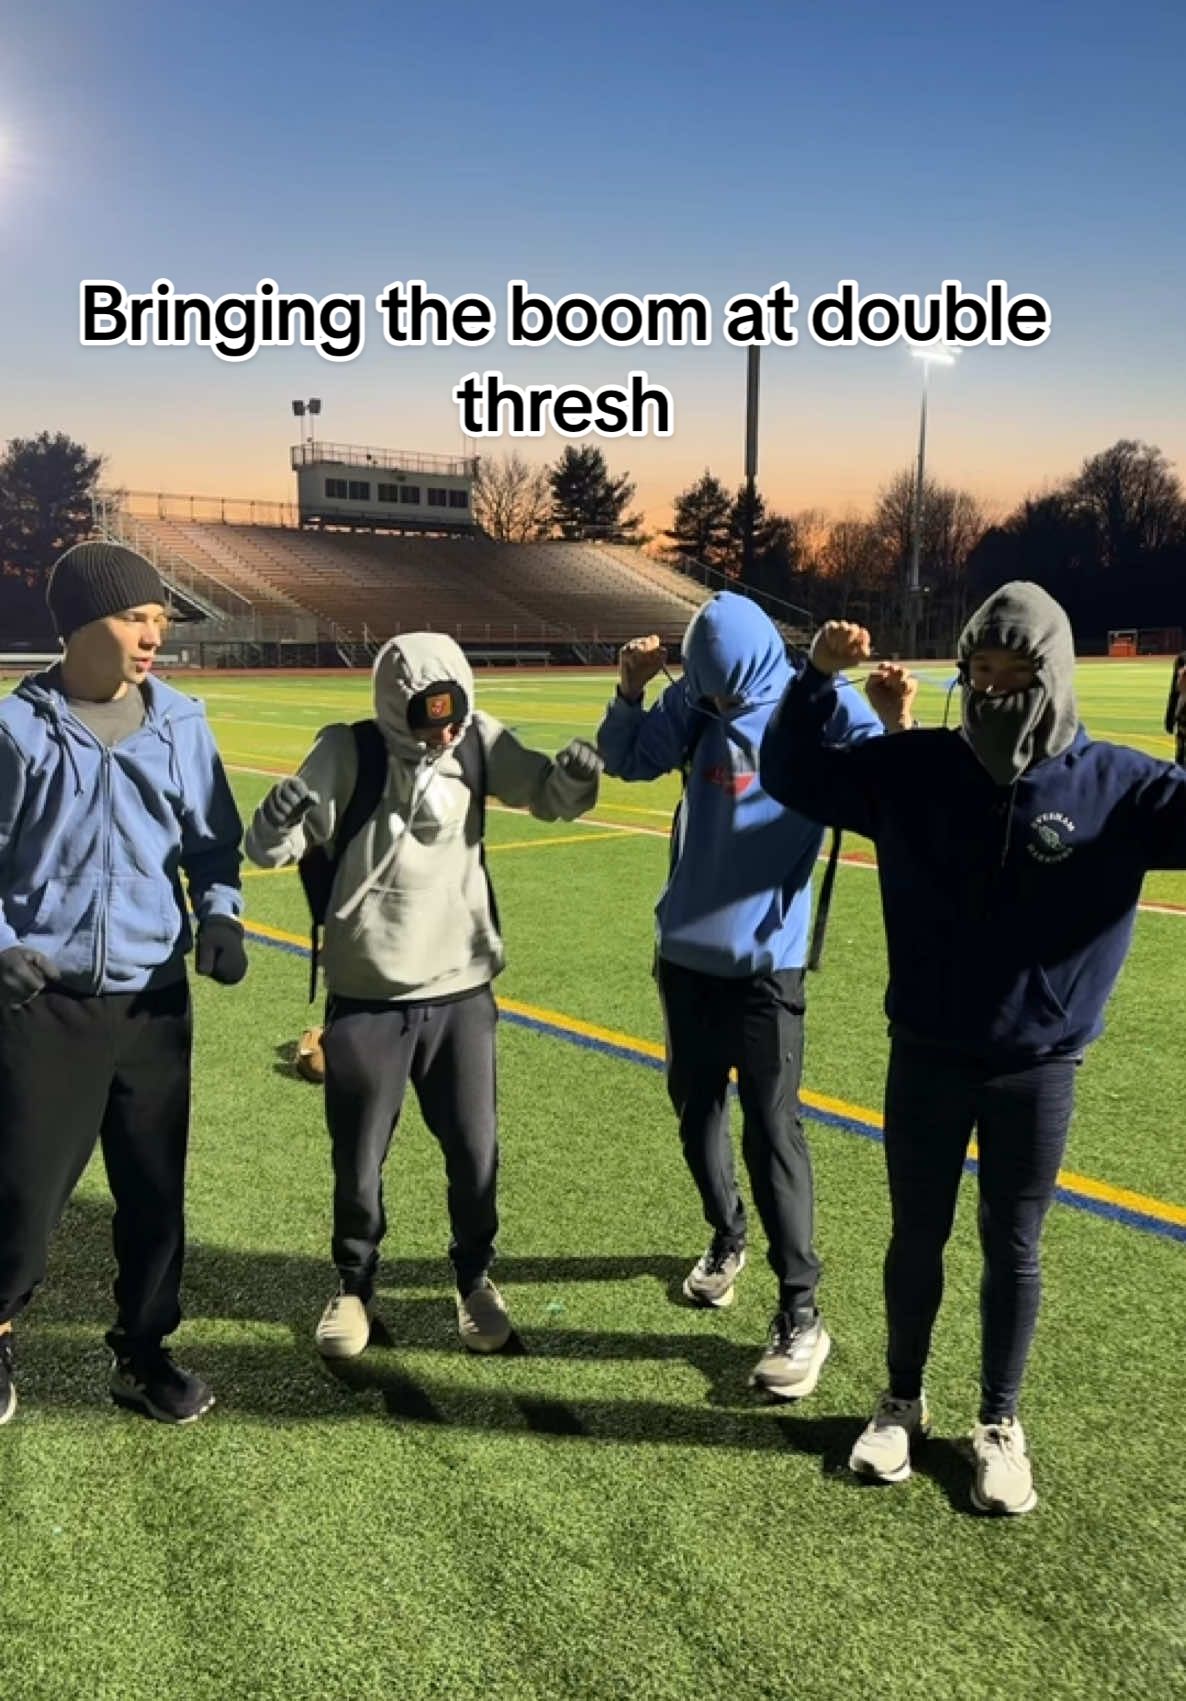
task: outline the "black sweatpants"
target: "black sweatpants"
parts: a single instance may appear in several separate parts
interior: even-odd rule
[[[189,1115],[192,1022],[188,984],[183,980],[153,992],[76,997],[49,988],[22,1008],[0,1010],[0,1323],[18,1316],[44,1277],[51,1238],[66,1204],[99,1141],[115,1206],[114,1224],[116,1323],[107,1340],[118,1349],[157,1345],[180,1321],[179,1293],[184,1253],[183,1203]]]
[[[1040,1303],[1039,1242],[1044,1219],[1052,1202],[1073,1108],[1077,1058],[1053,1057],[1016,1064],[1009,1069],[896,1038],[891,1051],[885,1103],[885,1148],[892,1208],[892,1234],[884,1268],[890,1390],[897,1398],[917,1398],[943,1289],[943,1252],[952,1228],[963,1164],[974,1128],[979,1145],[979,1229],[984,1258],[981,1298],[982,1341],[981,1422],[992,1422],[1014,1415]]]
[[[410,1081],[415,1089],[424,1119],[444,1151],[452,1238],[449,1250],[460,1291],[466,1293],[493,1262],[498,1221],[496,1208],[497,1148],[495,1039],[498,1009],[488,985],[458,1000],[442,1003],[400,1003],[360,1001],[331,994],[323,1037],[326,1116],[331,1139],[334,1182],[332,1255],[345,1290],[369,1300],[373,1291],[381,1243],[387,1229],[381,1173]]]
[[[728,1095],[730,1069],[736,1068],[743,1119],[742,1150],[755,1201],[768,1241],[768,1260],[780,1286],[780,1310],[803,1317],[814,1312],[820,1265],[813,1248],[813,1176],[798,1098],[803,1054],[804,970],[788,970],[735,979],[712,976],[678,966],[660,957],[655,968],[666,1025],[669,1093],[677,1114],[685,1159],[701,1196],[705,1217],[718,1246],[737,1247],[746,1241],[746,1217],[736,1181],[729,1124]]]

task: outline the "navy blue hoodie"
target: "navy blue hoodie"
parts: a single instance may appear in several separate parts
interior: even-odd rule
[[[829,747],[825,731],[837,705],[833,680],[810,667],[790,685],[768,728],[761,752],[761,781],[771,795],[817,820],[863,833],[876,842],[889,957],[886,1009],[892,1031],[981,1057],[1077,1054],[1103,1030],[1103,1011],[1125,957],[1145,871],[1186,867],[1186,771],[1128,748],[1090,739],[1080,726],[1061,753],[1036,762],[1011,786],[996,785],[960,731],[918,730],[844,750]]]

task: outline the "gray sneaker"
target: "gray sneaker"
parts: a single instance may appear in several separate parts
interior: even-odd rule
[[[971,1437],[975,1466],[975,1477],[971,1492],[972,1505],[980,1512],[1008,1515],[1019,1515],[1031,1512],[1038,1502],[1023,1430],[1019,1420],[1014,1417],[992,1423],[975,1425]]]
[[[810,1323],[797,1323],[789,1313],[778,1313],[772,1322],[769,1342],[751,1377],[751,1385],[782,1399],[798,1399],[810,1395],[816,1388],[822,1368],[829,1354],[832,1342],[818,1313]]]
[[[508,1344],[512,1329],[505,1301],[497,1288],[488,1277],[482,1277],[465,1297],[458,1291],[456,1298],[459,1335],[465,1347],[471,1351],[486,1354],[497,1352]]]
[[[683,1294],[690,1302],[704,1307],[725,1308],[733,1303],[735,1296],[734,1286],[736,1278],[745,1266],[746,1254],[744,1246],[733,1248],[717,1249],[714,1242],[698,1260],[683,1283]]]

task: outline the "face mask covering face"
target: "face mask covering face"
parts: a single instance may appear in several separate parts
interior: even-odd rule
[[[997,786],[1011,786],[1026,770],[1035,758],[1038,726],[1046,706],[1046,690],[1037,684],[1028,690],[999,695],[975,691],[966,685],[963,694],[962,731],[975,754]]]

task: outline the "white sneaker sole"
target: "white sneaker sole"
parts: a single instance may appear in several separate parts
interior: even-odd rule
[[[487,1355],[501,1351],[510,1341],[512,1330],[509,1324],[506,1331],[497,1337],[485,1336],[477,1337],[461,1333],[459,1337],[467,1350],[474,1354]]]
[[[821,1347],[807,1376],[793,1385],[767,1380],[759,1369],[751,1376],[750,1385],[779,1399],[792,1401],[806,1398],[814,1392],[818,1384],[823,1367],[830,1355],[832,1341],[826,1330],[821,1333]]]
[[[363,1355],[369,1345],[370,1335],[369,1329],[367,1339],[359,1343],[355,1339],[325,1338],[315,1337],[316,1348],[320,1356],[327,1359],[340,1360],[353,1359]]]
[[[16,1411],[17,1403],[17,1396],[15,1386],[10,1386],[7,1399],[4,1409],[0,1411],[0,1427],[10,1421]]]
[[[971,1503],[976,1511],[982,1514],[992,1516],[1020,1516],[1028,1513],[1036,1507],[1038,1499],[1037,1490],[1032,1488],[1028,1497],[1019,1505],[1011,1506],[1002,1502],[981,1500],[974,1483],[970,1491]]]
[[[873,1462],[858,1455],[854,1450],[849,1459],[849,1468],[853,1474],[865,1480],[888,1485],[895,1485],[909,1480],[913,1474],[912,1451],[915,1446],[926,1441],[930,1433],[930,1426],[913,1431],[909,1442],[907,1457],[903,1465],[891,1472],[878,1468]]]
[[[715,1297],[707,1296],[694,1288],[688,1279],[684,1281],[682,1289],[683,1295],[691,1304],[701,1309],[723,1309],[733,1305],[735,1297],[735,1284],[720,1295]]]

